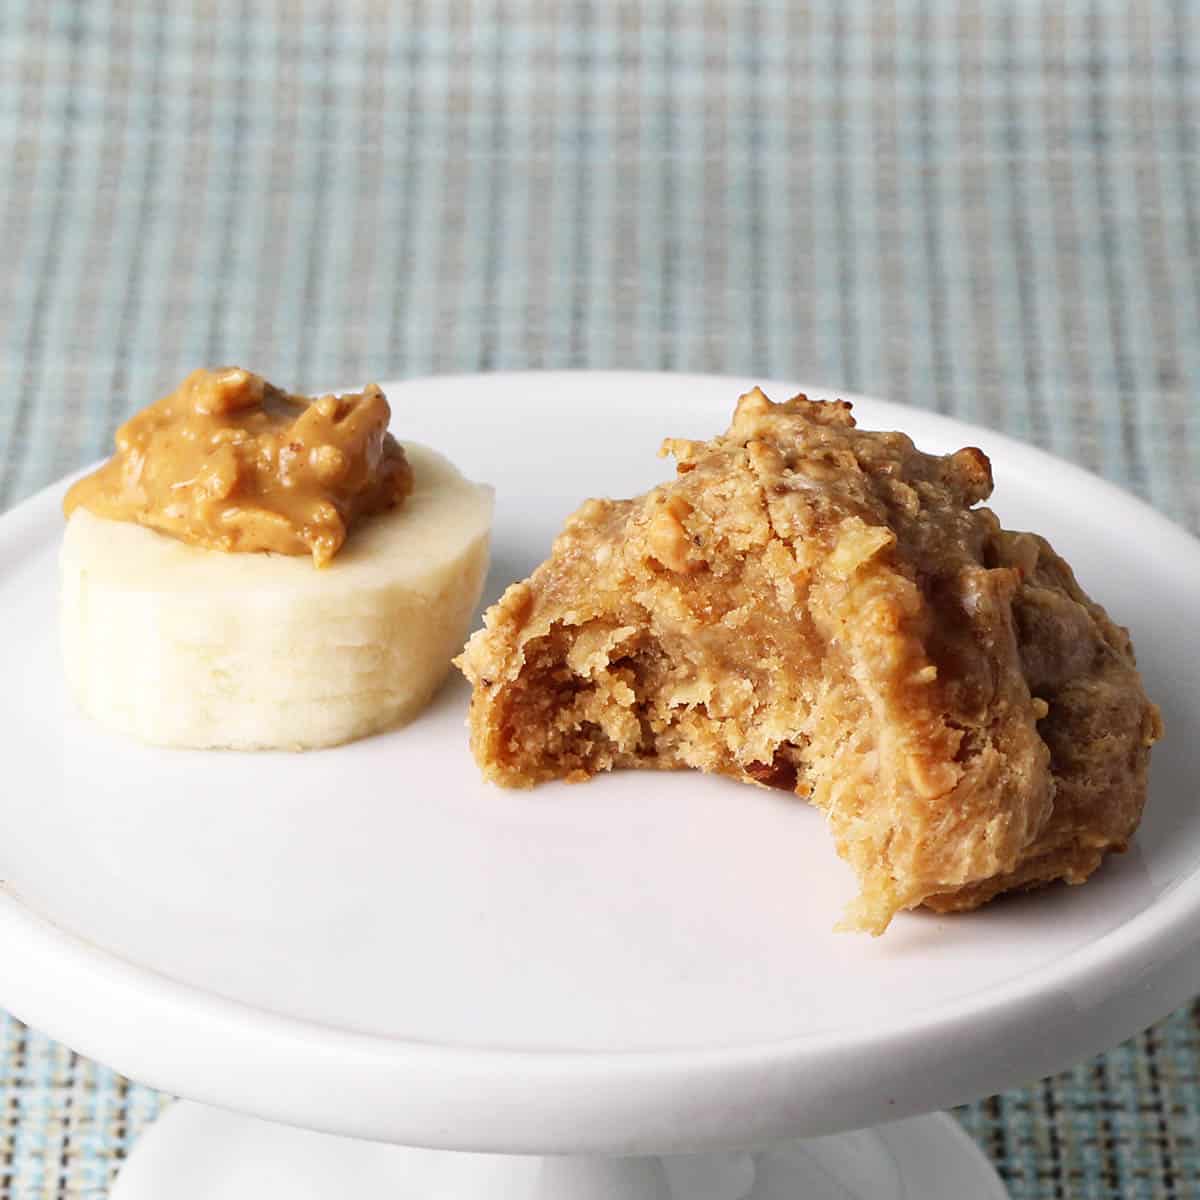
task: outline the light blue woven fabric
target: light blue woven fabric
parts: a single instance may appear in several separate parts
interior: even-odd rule
[[[241,362],[297,389],[443,371],[549,366],[664,368],[787,377],[939,409],[1032,440],[1128,486],[1195,530],[1200,524],[1200,12],[1185,0],[910,0],[778,2],[543,0],[194,0],[0,0],[0,508],[106,450],[116,422],[201,363]],[[1015,1197],[1175,1197],[1199,1194],[1197,1017],[1185,1011],[1117,1051],[1054,1080],[970,1107],[960,1115],[1003,1169]],[[112,1167],[159,1101],[10,1021],[0,1024],[0,1196],[101,1196]]]

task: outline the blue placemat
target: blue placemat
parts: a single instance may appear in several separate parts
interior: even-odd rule
[[[105,450],[116,422],[200,363],[241,362],[298,389],[433,372],[540,366],[640,367],[792,377],[941,410],[1030,439],[1122,483],[1195,530],[1200,524],[1200,12],[1185,0],[750,3],[576,0],[167,2],[0,0],[0,508]],[[959,1114],[1005,1174],[1015,1197],[1179,1197],[1200,1194],[1197,1015],[1189,1009],[1076,1071],[966,1108]],[[94,1198],[160,1099],[8,1020],[0,1023],[0,1196]]]

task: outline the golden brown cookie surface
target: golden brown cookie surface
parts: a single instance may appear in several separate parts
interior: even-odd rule
[[[590,500],[570,517],[548,560],[504,595],[458,661],[473,685],[470,738],[479,765],[494,782],[522,787],[553,778],[581,779],[613,767],[696,768],[797,792],[825,811],[840,852],[855,868],[862,890],[848,924],[880,933],[896,911],[924,904],[943,910],[974,907],[1000,891],[1061,878],[1082,882],[1109,850],[1123,848],[1141,816],[1149,746],[1160,733],[1159,715],[1142,690],[1127,635],[1080,591],[1068,567],[1040,537],[1003,531],[993,513],[976,505],[992,492],[990,464],[977,448],[942,457],[921,454],[904,434],[859,431],[847,405],[795,399],[775,406],[757,389],[741,398],[728,433],[707,442],[671,441],[678,477],[634,501]]]

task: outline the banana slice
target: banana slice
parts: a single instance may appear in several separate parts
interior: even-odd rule
[[[405,445],[414,473],[414,489],[401,508],[366,521],[327,568],[316,570],[308,556],[224,553],[195,547],[130,522],[106,520],[78,508],[67,524],[61,555],[61,639],[67,679],[82,709],[100,723],[153,744],[191,748],[302,749],[338,745],[410,719],[429,701],[463,642],[484,583],[493,500],[491,489],[469,482],[443,457],[421,446]]]

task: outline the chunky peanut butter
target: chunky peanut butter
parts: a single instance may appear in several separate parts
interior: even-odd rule
[[[355,522],[399,504],[412,490],[412,471],[399,444],[386,432],[391,412],[383,392],[373,384],[360,393],[310,399],[286,393],[245,369],[228,367],[193,371],[174,392],[137,413],[117,430],[115,455],[97,471],[74,484],[63,501],[66,516],[81,505],[100,517],[135,522],[194,544],[229,552],[311,553],[315,566],[326,566],[341,547]]]

